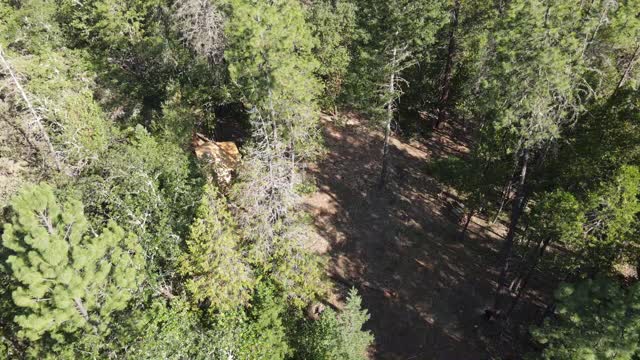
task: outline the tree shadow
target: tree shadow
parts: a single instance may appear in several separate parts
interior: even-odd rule
[[[330,258],[329,273],[344,293],[347,287],[357,287],[372,318],[366,325],[376,334],[375,359],[465,359],[518,358],[527,344],[526,327],[540,310],[530,297],[524,297],[512,322],[502,326],[483,320],[484,310],[490,306],[495,285],[498,239],[478,223],[473,222],[466,240],[460,241],[457,220],[447,208],[442,196],[450,196],[437,181],[426,174],[427,162],[434,157],[464,154],[464,146],[450,139],[443,130],[438,136],[423,142],[402,143],[394,138],[390,146],[393,168],[387,187],[382,192],[375,187],[380,169],[381,135],[355,120],[340,127],[331,122],[325,122],[324,132],[328,153],[322,161],[310,167],[309,172],[315,177],[319,191],[308,198],[305,204],[314,218],[318,234],[326,243]]]

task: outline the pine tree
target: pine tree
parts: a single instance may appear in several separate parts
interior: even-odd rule
[[[283,320],[286,309],[286,302],[277,293],[270,283],[262,283],[257,286],[252,303],[252,307],[248,315],[249,321],[243,329],[243,331],[236,354],[239,359],[274,360],[281,360],[286,358],[291,352],[291,348],[287,336],[286,322]]]
[[[11,203],[14,214],[11,223],[5,224],[2,238],[5,249],[9,254],[7,260],[8,268],[15,285],[12,294],[13,301],[20,310],[13,320],[22,328],[18,334],[34,341],[48,334],[54,339],[62,340],[65,333],[72,333],[82,330],[103,334],[108,333],[110,317],[113,312],[123,310],[138,288],[142,280],[142,266],[141,249],[135,237],[127,234],[115,223],[111,223],[98,235],[88,235],[88,224],[83,213],[81,202],[71,200],[61,207],[56,201],[52,188],[47,185],[27,186]]]
[[[372,344],[374,339],[371,333],[362,329],[363,325],[369,318],[367,311],[362,309],[361,298],[353,287],[348,294],[346,305],[342,311],[337,313],[333,310],[329,309],[323,312],[319,320],[315,322],[307,324],[302,332],[298,337],[299,341],[297,347],[300,359],[317,360],[367,360],[367,349]]]
[[[409,1],[405,0],[393,0],[391,1],[358,1],[358,8],[362,14],[360,27],[367,30],[366,36],[362,36],[357,51],[358,58],[354,62],[358,67],[351,80],[351,87],[357,87],[357,96],[362,107],[375,115],[384,134],[381,156],[381,170],[378,184],[380,188],[384,187],[392,165],[389,147],[392,125],[397,113],[397,103],[403,92],[403,88],[411,84],[403,75],[405,71],[429,56],[428,49],[435,42],[436,34],[446,20],[446,10],[442,1],[432,0]]]
[[[541,358],[559,360],[588,359],[613,359],[626,360],[635,359],[640,352],[640,286],[637,284],[628,289],[624,289],[615,280],[601,277],[591,280],[587,280],[574,284],[562,284],[556,292],[555,296],[558,302],[557,309],[557,319],[548,319],[542,327],[532,329],[534,339],[545,347]]]
[[[227,311],[236,309],[243,306],[250,300],[253,283],[252,274],[239,248],[239,237],[232,217],[227,208],[227,204],[212,185],[206,185],[202,200],[196,212],[194,221],[190,229],[190,233],[186,242],[188,250],[180,259],[180,273],[186,277],[185,287],[196,305],[205,304],[212,311]]]
[[[322,88],[314,75],[317,65],[312,55],[314,42],[300,3],[292,0],[256,1],[244,0],[231,0],[230,15],[226,30],[228,42],[225,54],[228,61],[231,79],[241,88],[245,105],[249,107],[253,136],[240,170],[239,180],[232,192],[232,199],[239,209],[238,222],[243,232],[243,236],[250,244],[250,260],[268,274],[293,298],[301,305],[322,289],[321,272],[316,261],[310,260],[305,245],[309,229],[299,208],[301,198],[297,188],[302,179],[301,168],[319,152],[317,98]]]
[[[637,221],[637,216],[640,212],[640,169],[636,166],[625,165],[621,167],[610,181],[604,183],[597,189],[587,195],[586,204],[586,220],[584,224],[584,236],[571,244],[573,248],[580,252],[583,258],[582,263],[592,272],[600,270],[608,270],[619,260],[629,260],[634,263],[638,262],[637,248],[638,244],[637,235],[638,226]]]
[[[350,49],[356,32],[356,14],[357,8],[353,2],[344,0],[336,1],[323,0],[314,3],[309,11],[308,20],[311,25],[316,43],[314,49],[314,54],[320,64],[317,70],[318,75],[324,81],[324,94],[321,105],[332,110],[336,113],[337,99],[341,93],[351,59]]]
[[[495,311],[501,309],[501,302],[506,295],[506,280],[510,271],[511,259],[516,232],[530,195],[529,180],[535,164],[540,164],[544,159],[544,155],[561,136],[563,128],[574,122],[584,109],[582,103],[588,95],[588,86],[584,86],[585,65],[579,33],[571,25],[580,19],[575,6],[564,2],[546,2],[538,0],[518,0],[509,3],[497,24],[494,36],[494,57],[492,61],[492,72],[486,84],[485,115],[493,121],[492,127],[484,129],[496,132],[492,137],[502,143],[495,148],[514,158],[513,180],[515,196],[510,214],[508,234],[500,251],[499,260],[500,272],[494,307]]]

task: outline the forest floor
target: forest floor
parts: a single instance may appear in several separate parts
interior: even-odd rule
[[[502,224],[490,225],[482,216],[474,217],[465,240],[460,240],[458,220],[447,204],[455,195],[427,174],[427,164],[432,159],[445,156],[463,156],[468,150],[464,143],[459,141],[460,131],[447,126],[435,132],[429,139],[405,141],[394,137],[390,146],[393,166],[386,189],[382,191],[376,189],[380,165],[382,134],[371,129],[365,120],[353,114],[343,114],[341,123],[323,116],[325,142],[328,152],[322,161],[310,167],[310,175],[315,177],[318,191],[308,197],[305,203],[314,218],[318,236],[313,245],[316,251],[326,254],[329,261],[328,272],[336,285],[330,302],[339,307],[349,286],[357,287],[371,318],[366,326],[375,333],[376,340],[370,356],[375,359],[519,359],[528,348],[526,327],[539,319],[542,311],[540,297],[549,296],[536,290],[544,286],[533,283],[508,323],[500,325],[485,320],[483,311],[491,306],[497,277],[496,265],[498,248],[505,229]]]

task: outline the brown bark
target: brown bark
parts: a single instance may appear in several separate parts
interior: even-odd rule
[[[476,210],[475,209],[471,209],[466,216],[465,224],[464,225],[461,231],[460,236],[461,240],[465,240],[467,229],[468,231],[468,227],[472,219],[475,214]]]
[[[512,206],[509,229],[502,248],[500,252],[498,265],[501,269],[498,280],[498,285],[495,296],[493,309],[498,314],[502,307],[504,298],[508,297],[508,289],[506,285],[506,280],[510,267],[510,262],[512,254],[516,230],[520,219],[526,204],[526,194],[525,187],[529,158],[528,150],[524,149],[522,155],[521,166],[519,178],[516,190],[516,198]]]
[[[491,223],[491,224],[495,224],[499,218],[506,203],[507,203],[509,196],[511,192],[512,182],[511,178],[507,184],[502,191],[501,199],[501,203],[499,209]]]
[[[541,248],[540,247],[536,257],[532,261],[532,263],[528,271],[521,280],[518,285],[516,290],[517,292],[516,298],[514,298],[506,314],[508,316],[514,309],[518,303],[526,289],[529,282],[536,268],[544,254],[552,238],[548,238],[543,241]]]
[[[446,63],[441,86],[441,91],[438,103],[438,116],[436,121],[434,124],[434,128],[439,128],[442,124],[448,120],[449,110],[450,105],[449,103],[452,84],[454,63],[455,63],[455,55],[457,51],[456,33],[459,22],[459,14],[461,6],[460,0],[454,0],[454,5],[451,11],[451,26],[449,34],[449,39]]]

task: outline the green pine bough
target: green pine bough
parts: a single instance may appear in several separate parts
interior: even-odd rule
[[[12,298],[18,310],[14,320],[21,328],[19,335],[33,341],[37,340],[48,334],[54,339],[62,341],[64,335],[81,331],[89,331],[99,334],[108,334],[111,313],[124,309],[143,279],[141,270],[144,260],[137,239],[112,222],[98,234],[89,231],[89,225],[84,215],[82,205],[79,201],[72,200],[60,207],[51,187],[47,185],[28,186],[16,196],[11,203],[14,214],[10,223],[5,224],[2,239],[3,251],[8,252],[8,271],[13,281]]]

